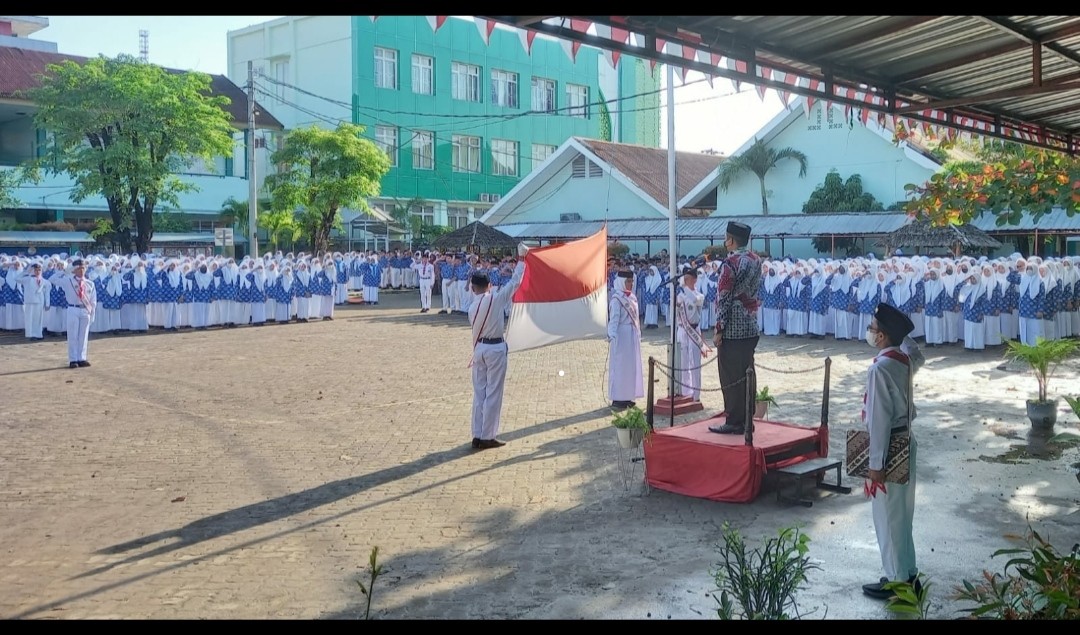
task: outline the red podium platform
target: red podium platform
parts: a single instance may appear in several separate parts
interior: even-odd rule
[[[700,401],[696,401],[689,397],[678,395],[674,398],[674,415],[678,416],[703,410],[704,408]],[[672,402],[667,396],[656,401],[654,408],[654,414],[661,416],[670,417],[672,413]]]
[[[709,426],[721,426],[725,420],[724,414],[701,421],[667,428],[655,429],[643,445],[646,465],[646,480],[651,487],[674,493],[717,501],[743,503],[754,501],[759,494],[766,472],[828,455],[828,426],[808,427],[785,423],[755,420],[752,433],[747,435],[720,434],[709,431]]]

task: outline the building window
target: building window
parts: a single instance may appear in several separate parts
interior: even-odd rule
[[[434,133],[426,131],[415,131],[412,140],[412,163],[414,169],[430,170],[434,169]]]
[[[284,100],[285,92],[285,85],[289,80],[289,59],[273,61],[272,66],[274,85],[274,93],[278,100]]]
[[[391,126],[376,126],[376,142],[383,150],[387,155],[390,160],[391,167],[398,167],[398,128]]]
[[[463,207],[447,207],[448,225],[453,229],[459,229],[466,226],[469,221],[469,216],[468,209]]]
[[[493,104],[500,106],[511,108],[518,108],[518,74],[499,70],[493,70],[491,78],[491,100]]]
[[[481,162],[481,142],[480,137],[460,135],[452,135],[452,157],[453,171],[458,172],[468,172],[479,173]]]
[[[554,112],[556,109],[556,84],[554,80],[532,77],[532,110],[539,112]]]
[[[567,106],[568,110],[567,114],[572,117],[585,118],[589,118],[588,95],[588,87],[583,85],[567,84]]]
[[[433,58],[429,56],[414,54],[412,56],[412,90],[415,94],[430,95],[434,95]]]
[[[480,66],[452,62],[452,99],[476,102],[481,102],[480,79]]]
[[[534,144],[532,146],[532,158],[533,170],[538,167],[557,150],[557,146],[542,144]]]
[[[428,226],[434,226],[434,206],[418,206],[412,208],[410,211],[410,215],[419,218],[422,224]]]
[[[493,168],[492,173],[497,176],[518,176],[518,142],[512,141],[496,139],[492,141],[492,164]]]
[[[576,179],[591,178],[597,178],[603,176],[603,169],[597,164],[588,159],[583,155],[578,155],[572,162],[572,178]]]
[[[375,47],[375,86],[378,88],[397,89],[398,85],[398,51],[379,47]]]

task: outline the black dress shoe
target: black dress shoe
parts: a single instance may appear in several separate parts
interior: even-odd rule
[[[878,583],[866,584],[861,587],[864,594],[875,599],[887,600],[894,596],[894,593],[883,587],[891,581],[887,578],[883,576]]]
[[[89,367],[92,365],[87,361],[81,361],[77,363],[79,367]]]
[[[726,423],[720,426],[710,426],[708,431],[720,434],[744,434],[744,426],[735,426]]]
[[[480,447],[481,440],[478,438],[473,438],[472,441],[472,448],[475,449],[479,449]]]
[[[77,368],[79,367],[79,363],[73,361],[69,363],[69,368]]]
[[[488,449],[501,447],[505,445],[505,442],[497,439],[488,439],[486,440],[480,440],[477,446],[478,449]]]

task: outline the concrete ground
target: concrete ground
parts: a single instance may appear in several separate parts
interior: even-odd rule
[[[626,455],[617,447],[604,394],[606,343],[585,340],[510,356],[500,449],[473,451],[469,445],[471,385],[466,367],[470,342],[465,318],[419,313],[415,293],[383,294],[380,306],[339,308],[334,321],[282,326],[92,338],[89,369],[68,370],[63,340],[28,343],[18,333],[0,335],[0,617],[11,618],[355,618],[364,616],[365,600],[355,582],[366,575],[369,552],[377,545],[384,572],[375,585],[371,614],[381,618],[539,618],[716,619],[713,577],[721,526],[728,521],[753,543],[797,523],[812,537],[809,554],[818,567],[797,599],[804,618],[888,619],[883,603],[863,597],[858,587],[882,575],[868,504],[857,481],[852,495],[820,493],[811,509],[778,503],[768,489],[752,504],[723,504],[642,488],[640,466],[628,488],[621,475]],[[932,348],[917,382],[919,458],[915,538],[922,569],[933,583],[933,617],[953,618],[964,605],[947,597],[954,585],[1005,564],[990,555],[1031,524],[1064,548],[1080,539],[1080,487],[1070,466],[1080,459],[1075,446],[1043,460],[1024,455],[1024,399],[1036,386],[1026,373],[998,370],[1000,351],[975,352]],[[842,457],[844,431],[857,425],[865,370],[872,353],[864,343],[768,338],[759,345],[760,379],[779,399],[778,419],[813,426],[819,420],[823,357],[832,359],[832,454]],[[1063,368],[1050,391],[1077,394],[1078,367]],[[642,355],[664,357],[666,331],[647,331]],[[720,392],[703,393],[708,414],[722,407]],[[1077,420],[1063,408],[1058,427],[1077,429]],[[716,372],[705,372],[705,390],[718,386]]]

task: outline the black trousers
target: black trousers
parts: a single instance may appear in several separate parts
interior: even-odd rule
[[[719,373],[723,396],[727,424],[738,427],[744,427],[747,421],[747,386],[745,381],[738,381],[746,378],[746,371],[754,365],[754,356],[759,337],[742,339],[723,339],[719,352]],[[756,396],[757,391],[756,372],[749,388],[751,395]]]

